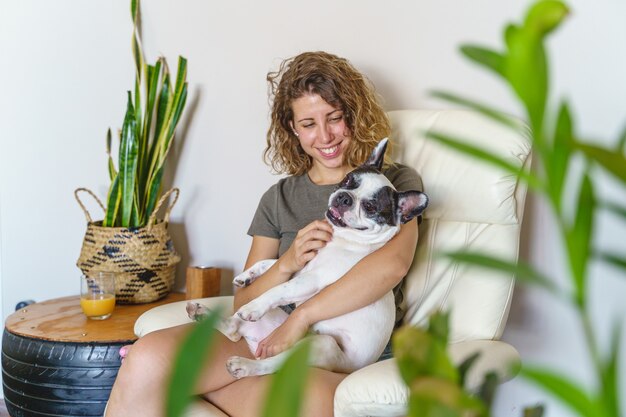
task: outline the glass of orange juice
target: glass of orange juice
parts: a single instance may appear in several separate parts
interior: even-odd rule
[[[104,272],[93,272],[87,275],[81,275],[81,292],[80,301],[81,307],[84,313],[88,318],[96,320],[103,320],[110,317],[115,307],[115,274],[112,272]]]

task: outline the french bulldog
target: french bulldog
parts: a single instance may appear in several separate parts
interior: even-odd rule
[[[325,217],[333,228],[333,237],[302,270],[297,273],[288,281],[269,290],[240,308],[234,315],[221,321],[217,329],[234,342],[244,337],[254,355],[259,343],[287,319],[287,313],[279,307],[295,303],[296,307],[339,279],[363,258],[381,247],[399,232],[400,226],[423,212],[428,203],[428,197],[420,191],[397,192],[389,180],[380,172],[387,144],[386,137],[376,147],[365,164],[347,174],[330,197]],[[311,339],[310,365],[328,370],[348,373],[375,362],[380,356],[389,340],[394,326],[395,308],[393,293],[389,291],[382,298],[367,306],[347,314],[319,322],[312,326],[310,335],[305,338]],[[227,362],[227,370],[236,378],[274,373],[289,355],[288,351],[269,358],[254,360],[241,357],[231,357]],[[240,287],[249,285],[271,267],[276,260],[262,260],[234,278],[234,285]],[[197,303],[190,302],[186,307],[190,317],[197,320],[208,312],[207,308]]]

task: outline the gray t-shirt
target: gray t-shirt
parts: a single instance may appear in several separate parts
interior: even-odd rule
[[[318,185],[313,183],[307,174],[297,176],[290,176],[282,179],[268,189],[262,197],[247,234],[251,236],[256,235],[278,239],[280,243],[278,256],[282,255],[291,245],[298,231],[315,220],[322,220],[327,209],[329,197],[336,188],[336,185]],[[423,186],[420,176],[413,168],[400,164],[394,164],[383,172],[398,191],[418,190],[423,192]],[[401,320],[406,309],[403,302],[402,281],[394,290],[397,311],[396,318],[396,325]]]

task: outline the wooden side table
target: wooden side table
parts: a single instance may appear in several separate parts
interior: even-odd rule
[[[12,417],[57,416],[102,416],[112,386],[121,363],[118,350],[123,346],[132,343],[137,339],[133,331],[135,321],[142,313],[156,306],[186,299],[183,293],[172,293],[163,299],[153,303],[134,305],[117,305],[111,318],[101,321],[90,320],[82,313],[78,296],[60,298],[30,305],[10,315],[6,320],[2,343],[3,390],[8,411]]]

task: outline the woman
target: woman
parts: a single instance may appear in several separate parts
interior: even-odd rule
[[[367,80],[344,59],[324,52],[302,53],[284,62],[277,72],[268,75],[273,103],[265,156],[275,171],[290,174],[270,188],[263,196],[248,232],[253,238],[245,269],[262,259],[278,258],[278,262],[251,285],[237,290],[234,299],[235,310],[272,287],[288,280],[296,272],[303,268],[332,237],[332,227],[322,219],[330,193],[349,171],[364,162],[378,141],[390,133],[389,122]],[[366,257],[339,280],[294,310],[285,323],[259,344],[256,356],[262,358],[275,355],[287,349],[304,336],[311,324],[356,310],[373,302],[395,287],[398,321],[402,314],[400,283],[411,265],[418,237],[416,219],[402,226],[400,233],[382,248]],[[111,394],[107,416],[163,416],[163,399],[175,349],[188,330],[189,324],[152,333],[142,338],[132,347],[121,368]],[[218,333],[218,348],[203,372],[196,391],[229,415],[235,417],[257,416],[262,408],[269,376],[233,379],[223,365],[230,356],[253,357],[244,340],[234,343]],[[333,416],[334,390],[346,375],[312,368],[302,415],[314,417]],[[384,172],[398,190],[421,189],[421,182],[415,170],[399,165],[390,165]]]

